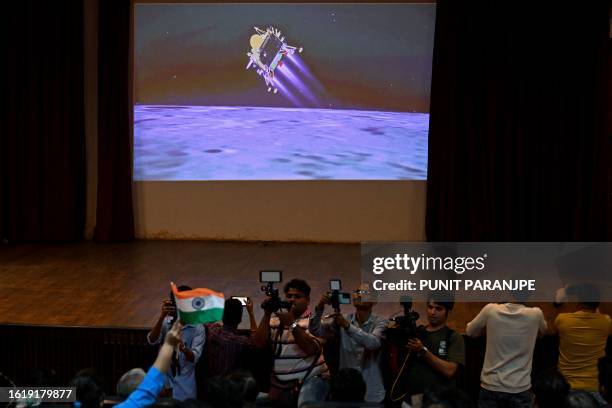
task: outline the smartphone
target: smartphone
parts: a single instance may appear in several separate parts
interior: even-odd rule
[[[243,306],[246,306],[248,299],[248,297],[244,296],[232,296],[231,299],[236,299],[240,301]]]
[[[338,300],[340,301],[337,303],[342,304],[350,304],[351,302],[351,296],[349,293],[341,292],[339,295]]]

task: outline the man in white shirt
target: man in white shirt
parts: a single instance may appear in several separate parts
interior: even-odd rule
[[[513,408],[528,408],[532,407],[531,382],[531,374],[533,353],[537,336],[546,332],[547,325],[541,310],[536,307],[528,307],[520,303],[513,303],[495,304],[491,303],[485,306],[475,318],[467,325],[466,332],[468,336],[475,337],[486,333],[486,348],[485,359],[481,375],[481,387],[478,404],[479,408],[485,408],[502,406]]]

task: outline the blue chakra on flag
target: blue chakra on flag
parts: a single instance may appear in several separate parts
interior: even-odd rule
[[[203,308],[205,304],[205,302],[203,298],[201,297],[197,297],[192,300],[192,306],[194,309],[199,310]]]

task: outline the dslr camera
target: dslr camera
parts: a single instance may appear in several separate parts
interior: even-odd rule
[[[340,304],[351,304],[351,294],[344,292],[340,292],[342,287],[341,284],[341,280],[337,279],[332,279],[334,280],[330,280],[330,303],[335,313],[340,313]]]
[[[281,309],[289,310],[291,307],[291,303],[280,299],[278,288],[274,288],[274,283],[278,283],[282,281],[282,271],[260,271],[260,282],[266,284],[261,287],[261,291],[270,299],[266,299],[261,305],[262,309],[269,311],[274,313]]]
[[[406,344],[409,339],[414,338],[422,338],[422,329],[417,326],[417,322],[420,316],[417,312],[412,310],[412,297],[406,296],[400,299],[400,303],[403,308],[403,315],[390,319],[396,323],[394,327],[387,328],[385,331],[388,340],[402,346]]]

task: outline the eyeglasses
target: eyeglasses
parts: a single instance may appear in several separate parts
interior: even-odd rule
[[[371,293],[367,290],[355,290],[351,293],[359,295],[367,295]]]

